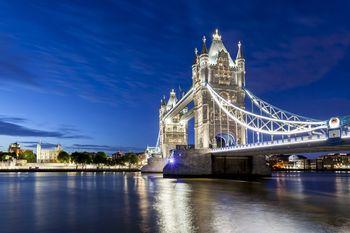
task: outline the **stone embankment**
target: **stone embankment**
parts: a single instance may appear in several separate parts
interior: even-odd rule
[[[140,171],[140,168],[131,168],[124,166],[108,166],[86,165],[82,166],[82,165],[69,164],[55,163],[28,163],[23,165],[19,165],[14,163],[8,162],[0,162],[0,172],[85,172],[124,172],[136,172]]]

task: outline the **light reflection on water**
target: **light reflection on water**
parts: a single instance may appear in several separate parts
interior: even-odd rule
[[[271,178],[254,181],[242,181],[211,179],[163,179],[161,175],[143,175],[139,173],[0,173],[0,232],[140,232],[350,232],[350,174],[342,173],[295,173],[277,173]]]

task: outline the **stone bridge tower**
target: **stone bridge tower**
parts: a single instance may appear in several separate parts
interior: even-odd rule
[[[169,156],[169,151],[176,148],[176,145],[187,145],[188,141],[188,121],[181,121],[181,117],[187,110],[187,108],[184,109],[178,114],[174,117],[166,119],[167,120],[162,120],[165,115],[175,106],[178,100],[177,99],[176,94],[174,89],[171,89],[170,96],[168,102],[165,101],[165,96],[161,101],[161,106],[159,112],[159,130],[160,128],[159,137],[159,144],[161,151],[162,157],[166,157]]]
[[[225,113],[220,111],[218,106],[213,101],[209,93],[202,84],[206,82],[210,84],[213,88],[218,93],[225,99],[230,101],[240,107],[244,109],[244,103],[245,93],[243,89],[245,82],[245,61],[243,55],[241,43],[239,41],[237,55],[235,60],[233,60],[225,47],[217,30],[215,31],[210,48],[208,52],[206,45],[206,40],[204,36],[200,55],[196,50],[194,63],[192,67],[192,76],[194,91],[194,96],[195,142],[195,148],[199,149],[204,148],[217,147],[238,144],[244,144],[246,139],[246,132],[244,128],[238,125],[233,121],[227,117]]]

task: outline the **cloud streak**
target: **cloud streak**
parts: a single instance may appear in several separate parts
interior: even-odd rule
[[[305,36],[296,37],[289,41],[278,45],[273,49],[265,49],[252,53],[253,60],[247,63],[251,68],[248,72],[247,78],[256,77],[249,87],[260,92],[275,91],[285,90],[308,85],[321,79],[329,72],[343,59],[350,44],[350,33],[339,33],[331,35],[317,37]]]
[[[72,146],[68,147],[70,150],[77,150],[100,151],[115,152],[119,151],[123,151],[125,152],[130,151],[139,152],[145,150],[142,148],[134,147],[116,146],[103,145],[87,144],[73,144]]]
[[[38,143],[40,142],[28,141],[22,141],[19,143],[24,144],[24,147],[31,148],[35,148],[37,147],[37,143]],[[57,146],[57,144],[46,142],[41,142],[41,147],[45,149],[53,148]]]
[[[69,128],[64,128],[54,131],[49,131],[37,129],[35,129],[21,125],[20,123],[27,121],[27,120],[23,118],[2,116],[1,118],[0,116],[0,135],[10,136],[31,137],[43,137],[69,139],[89,139],[90,137],[83,135],[79,134],[78,135],[76,130]]]

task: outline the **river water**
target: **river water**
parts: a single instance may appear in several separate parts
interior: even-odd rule
[[[133,173],[0,173],[0,233],[15,232],[37,233],[44,232],[115,232],[270,232],[350,232],[350,173],[311,173],[295,172],[293,173],[276,173],[270,178],[253,181],[244,181],[209,179],[163,179],[161,175]]]

